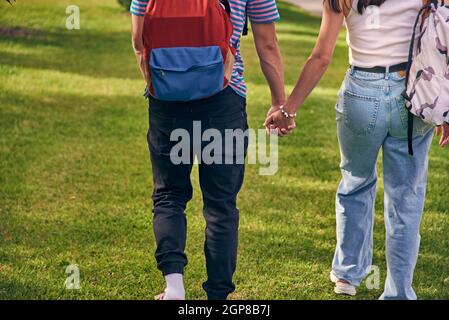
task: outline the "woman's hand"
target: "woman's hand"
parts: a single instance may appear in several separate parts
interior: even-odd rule
[[[437,127],[436,131],[437,135],[438,136],[442,135],[441,136],[439,143],[439,144],[442,148],[446,147],[449,143],[449,124],[447,123],[445,123],[441,126]]]

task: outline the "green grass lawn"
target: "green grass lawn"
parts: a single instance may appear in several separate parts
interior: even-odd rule
[[[151,168],[146,144],[147,108],[141,94],[143,87],[130,45],[130,17],[112,0],[34,0],[26,1],[18,0],[14,7],[0,0],[0,299],[150,299],[164,288],[153,257],[154,245],[151,223]],[[342,33],[331,68],[300,114],[297,130],[293,136],[281,140],[279,170],[276,176],[259,176],[257,166],[248,166],[245,184],[240,196],[241,221],[238,269],[235,276],[237,288],[231,299],[336,299],[328,278],[335,242],[334,195],[339,179],[339,154],[336,136],[334,107],[337,92],[347,66],[347,50]],[[439,149],[435,142],[431,152],[429,190],[422,230],[422,246],[415,279],[415,288],[421,299],[449,299],[449,238],[448,207],[449,152]],[[279,0],[282,17],[278,30],[286,67],[286,79],[290,90],[313,45],[321,21]],[[187,210],[189,224],[187,249],[189,264],[186,270],[187,296],[192,299],[205,299],[201,284],[205,279],[205,263],[202,250],[204,235],[201,198],[194,169],[194,197]],[[246,76],[249,84],[248,109],[251,128],[261,128],[269,101],[269,94],[259,68],[251,35],[242,44],[247,65]],[[376,216],[374,263],[380,267],[382,283],[386,275],[382,197],[378,196]],[[75,3],[81,8],[81,30],[65,30],[65,7]],[[81,290],[67,290],[64,285],[66,267],[71,263],[80,265]],[[363,282],[358,298],[377,299],[382,290],[368,290]]]

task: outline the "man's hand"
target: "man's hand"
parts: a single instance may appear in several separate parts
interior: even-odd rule
[[[444,124],[436,129],[437,136],[441,136],[439,143],[439,144],[442,148],[446,147],[449,143],[449,125],[448,123],[444,123]]]
[[[265,121],[264,125],[268,134],[274,133],[282,137],[286,135],[291,134],[296,127],[294,118],[287,117],[279,110],[278,110],[268,115],[267,119]]]
[[[149,85],[151,81],[150,70],[148,62],[147,64],[147,59],[145,58],[145,54],[142,52],[138,54],[136,53],[137,58],[139,62],[139,66],[143,76],[147,84]]]

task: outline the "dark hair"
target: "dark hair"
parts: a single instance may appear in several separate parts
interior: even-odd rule
[[[372,5],[376,6],[380,6],[387,0],[358,0],[357,9],[357,10],[359,14],[363,14],[364,11],[367,7]],[[334,11],[338,13],[342,12],[341,0],[325,0],[323,1],[328,1],[330,8]]]

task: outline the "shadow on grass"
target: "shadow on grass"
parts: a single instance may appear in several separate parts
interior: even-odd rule
[[[46,292],[45,288],[41,288],[21,281],[5,279],[0,278],[0,300],[21,300],[36,299],[39,297],[45,298],[45,292]]]
[[[113,156],[117,149],[127,153],[129,158],[134,154],[144,154],[143,163],[147,158],[146,142],[147,112],[146,107],[134,108],[143,103],[140,97],[120,96],[107,97],[107,96],[63,94],[53,94],[50,98],[10,91],[7,96],[0,95],[0,134],[1,161],[0,194],[3,209],[12,208],[18,204],[26,207],[34,201],[42,202],[56,190],[61,187],[58,182],[62,173],[60,170],[79,170],[76,176],[70,178],[73,182],[80,179],[92,178],[103,174],[112,176],[117,173],[111,172],[110,162],[116,163],[116,170],[125,170]],[[39,199],[35,199],[35,192],[40,193],[42,186],[38,178],[47,172],[58,178]],[[52,161],[57,161],[61,167],[57,170],[51,166]],[[33,177],[32,173],[39,165],[41,169]],[[64,164],[71,160],[74,161],[71,168]],[[102,189],[106,194],[108,189]],[[12,95],[14,100],[9,100]]]
[[[130,35],[126,33],[98,33],[90,31],[80,31],[75,33],[65,30],[46,32],[30,29],[20,29],[16,28],[0,37],[0,46],[14,45],[25,49],[20,53],[0,50],[0,64],[12,66],[46,70],[51,70],[89,76],[95,78],[106,78],[141,79],[135,64],[131,46]]]

